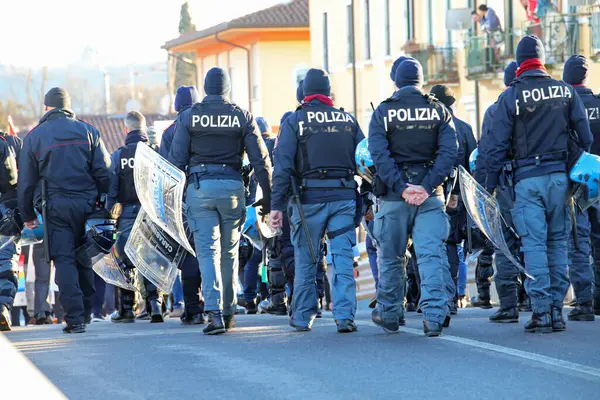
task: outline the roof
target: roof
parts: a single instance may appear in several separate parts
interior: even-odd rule
[[[184,34],[177,38],[167,42],[161,47],[164,49],[169,49],[176,46],[232,29],[265,28],[296,28],[309,27],[309,11],[308,0],[294,0],[289,2],[273,6],[211,27],[200,31],[191,32]]]
[[[100,131],[101,137],[110,154],[125,144],[124,121],[126,114],[112,114],[110,115],[78,115],[77,118],[94,126]],[[174,120],[175,116],[170,116],[158,114],[144,114],[148,126],[153,126],[156,121]],[[162,134],[162,132],[157,132],[158,136]]]

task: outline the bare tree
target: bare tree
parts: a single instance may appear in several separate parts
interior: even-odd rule
[[[47,69],[45,66],[40,79],[35,79],[32,68],[22,71],[14,67],[11,67],[11,72],[10,89],[12,97],[16,100],[22,97],[17,95],[17,91],[21,91],[25,94],[26,104],[29,116],[33,118],[36,118],[43,114],[43,101],[45,88],[45,84],[47,79]]]

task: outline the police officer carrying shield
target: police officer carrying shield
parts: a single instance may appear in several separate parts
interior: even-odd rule
[[[142,114],[136,111],[130,111],[125,118],[125,130],[126,134],[125,145],[116,150],[111,156],[110,185],[107,206],[110,210],[115,203],[121,203],[122,211],[118,221],[118,238],[115,246],[128,275],[135,276],[134,265],[125,252],[125,246],[141,207],[135,188],[134,175],[134,160],[138,143],[148,143],[148,138],[146,131],[146,119]],[[135,292],[119,288],[118,293],[119,304],[117,310],[111,317],[111,321],[117,323],[135,323]],[[148,311],[152,322],[163,322],[162,305],[162,297],[154,284],[144,277],[143,280],[146,293],[146,300],[150,307]]]
[[[356,146],[365,136],[354,118],[342,110],[334,108],[330,95],[330,81],[326,71],[310,68],[303,82],[304,101],[301,107],[284,121],[274,153],[274,181],[271,220],[273,226],[281,227],[290,189],[294,194],[294,203],[287,206],[295,258],[295,270],[294,287],[290,325],[300,331],[309,331],[318,312],[318,303],[316,278],[319,249],[325,232],[329,238],[334,267],[332,295],[334,305],[333,314],[336,321],[338,332],[352,332],[357,329],[354,319],[356,307],[356,286],[353,273],[353,247],[356,242],[357,186],[354,180],[355,169],[354,154]]]
[[[377,180],[374,185],[381,201],[375,216],[374,235],[379,244],[378,252],[380,273],[377,297],[377,307],[372,314],[373,322],[388,332],[398,332],[399,320],[403,314],[404,284],[406,278],[405,257],[409,236],[413,239],[421,282],[420,306],[424,316],[424,333],[429,336],[439,336],[447,316],[447,294],[444,279],[444,269],[448,269],[444,243],[448,236],[448,224],[444,209],[444,197],[441,185],[450,173],[457,157],[458,146],[451,114],[441,103],[422,92],[423,76],[421,65],[415,60],[405,60],[397,67],[395,83],[398,89],[391,98],[383,102],[374,113],[369,127],[369,149],[377,170]]]
[[[600,278],[598,274],[600,270],[600,214],[597,202],[585,211],[576,213],[576,220],[578,241],[577,245],[571,236],[569,251],[570,262],[569,271],[570,279],[573,287],[577,303],[576,307],[568,314],[568,321],[594,321],[594,280],[596,285],[595,295],[600,301]],[[585,86],[587,82],[589,67],[589,61],[582,55],[573,55],[566,61],[563,72],[563,81],[571,85],[580,97],[585,107],[592,134],[594,138],[591,150],[591,154],[600,155],[600,97],[593,94],[592,90]],[[600,302],[596,300],[596,315],[600,315]],[[592,244],[593,248],[595,269],[590,262],[590,257],[592,253]],[[597,275],[594,279],[594,270]]]
[[[45,96],[44,101],[46,112],[39,124],[25,137],[19,161],[18,203],[21,216],[27,227],[32,228],[38,225],[34,209],[36,190],[46,180],[47,192],[41,196],[47,198],[46,210],[47,220],[42,222],[47,226],[50,256],[56,268],[56,280],[59,287],[60,300],[65,312],[65,333],[85,333],[85,323],[91,320],[91,312],[94,293],[94,271],[90,268],[85,268],[75,259],[75,249],[83,244],[86,216],[94,210],[98,194],[107,192],[109,185],[109,156],[96,128],[75,118],[75,114],[70,109],[70,97],[64,89],[54,87]]]
[[[182,324],[187,325],[195,325],[204,323],[204,302],[199,294],[202,282],[199,268],[198,259],[188,252],[185,258],[181,265],[181,278],[184,300],[184,313],[181,317]],[[174,103],[175,111],[180,114],[187,110],[200,100],[200,96],[197,90],[194,86],[182,86],[177,89]],[[159,153],[163,158],[168,158],[175,132],[177,128],[177,120],[163,132],[160,144]]]
[[[11,331],[11,326],[10,313],[18,287],[18,259],[20,254],[20,250],[19,240],[10,242],[0,250],[0,331]],[[0,195],[2,207],[4,212],[10,208],[16,208],[17,164],[14,153],[6,140],[0,137]],[[4,226],[5,223],[12,224],[12,222],[4,220],[8,215],[2,215],[3,220],[0,229]],[[0,231],[0,234],[4,236],[13,234],[12,233]]]
[[[205,309],[209,316],[209,323],[204,330],[204,334],[220,334],[235,326],[236,293],[234,281],[238,276],[238,248],[245,210],[245,192],[240,171],[245,150],[263,192],[262,206],[265,213],[270,210],[271,180],[270,164],[267,149],[251,114],[228,101],[231,88],[229,75],[222,68],[213,68],[205,75],[204,90],[207,95],[203,101],[180,113],[177,119],[177,127],[168,159],[175,165],[189,174],[186,196],[188,222],[194,235],[195,245],[202,277],[202,290],[205,300]]]
[[[572,128],[578,135],[578,146],[586,150],[591,144],[592,138],[583,103],[573,87],[563,82],[552,79],[543,66],[545,56],[543,43],[536,36],[526,36],[518,43],[516,57],[518,65],[517,77],[499,99],[494,122],[489,133],[490,142],[485,152],[479,155],[485,170],[485,179],[480,178],[482,185],[492,193],[498,185],[500,173],[509,150],[512,149],[516,198],[512,215],[517,232],[521,238],[522,250],[527,271],[535,280],[527,279],[525,283],[527,292],[530,297],[533,313],[531,320],[525,326],[525,332],[549,333],[566,329],[562,311],[563,303],[569,284],[567,274],[569,229],[570,223],[567,206],[570,199],[567,166],[569,132]]]

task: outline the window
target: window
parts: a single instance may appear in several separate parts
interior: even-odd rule
[[[328,17],[327,13],[323,13],[323,66],[324,70],[329,72],[329,64],[328,43]]]
[[[406,17],[407,25],[406,23],[407,33],[407,40],[410,41],[415,39],[415,33],[414,20],[415,16],[414,7],[414,0],[406,0]]]
[[[390,54],[391,56],[391,41],[390,18],[390,0],[385,0],[384,20],[385,30],[385,55],[389,56]]]
[[[354,62],[354,25],[353,16],[352,3],[346,6],[347,30],[347,63],[349,64]]]
[[[364,27],[365,31],[365,53],[364,55],[366,60],[371,60],[371,51],[370,28],[370,0],[364,0],[364,7],[365,25]]]

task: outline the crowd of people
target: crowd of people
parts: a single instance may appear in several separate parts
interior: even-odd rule
[[[421,311],[425,336],[440,336],[460,307],[466,306],[464,257],[481,249],[476,275],[478,294],[470,301],[474,307],[492,308],[490,290],[494,263],[500,306],[489,321],[514,324],[522,311],[533,311],[524,331],[546,333],[566,330],[562,304],[572,283],[577,301],[567,320],[592,322],[600,312],[598,269],[590,260],[599,247],[598,190],[598,145],[592,140],[600,131],[600,99],[586,86],[588,63],[584,56],[573,56],[566,62],[562,81],[553,79],[544,68],[544,46],[536,36],[525,36],[517,46],[516,59],[505,68],[504,82],[507,88],[485,114],[479,144],[470,126],[455,115],[455,97],[450,87],[436,84],[429,93],[423,91],[423,69],[416,59],[400,56],[390,71],[395,91],[374,110],[366,138],[355,117],[333,104],[329,75],[321,69],[310,69],[297,89],[298,108],[283,115],[277,137],[272,138],[268,122],[230,102],[231,81],[226,71],[217,67],[206,72],[203,100],[192,85],[178,88],[175,98],[176,120],[163,134],[157,152],[187,175],[185,216],[197,257],[189,253],[180,264],[181,290],[175,285],[170,311],[188,325],[204,325],[204,334],[222,334],[236,327],[235,315],[242,305],[249,314],[260,312],[289,316],[289,325],[298,331],[311,331],[314,319],[330,308],[339,333],[355,333],[357,301],[355,276],[357,229],[362,223],[368,233],[367,250],[378,293],[371,303],[373,323],[390,333],[399,332],[407,312]],[[45,96],[46,113],[18,149],[1,139],[0,189],[5,210],[17,210],[23,225],[30,230],[39,226],[36,209],[42,209],[48,260],[54,263],[66,333],[81,333],[107,310],[113,323],[129,323],[141,318],[163,323],[167,310],[165,295],[149,277],[141,276],[123,250],[141,207],[135,187],[133,162],[139,143],[149,143],[144,115],[134,110],[125,116],[125,144],[110,156],[96,128],[75,118],[67,91],[54,87]],[[105,302],[105,285],[81,259],[79,250],[86,240],[86,219],[100,207],[103,211],[119,209],[115,247],[124,273],[139,281],[139,292],[117,287],[116,304]],[[470,171],[484,190],[494,195],[504,220],[503,239],[510,251],[501,250],[483,226],[473,224],[455,170]],[[17,288],[16,261],[21,250],[18,238],[0,249],[0,329],[10,330],[10,311]],[[252,214],[269,225],[259,227],[260,245],[247,236],[247,222]],[[36,321],[51,323],[48,308],[35,309]],[[8,219],[5,214],[0,229],[4,234]],[[238,296],[239,281],[243,282],[243,295]]]

